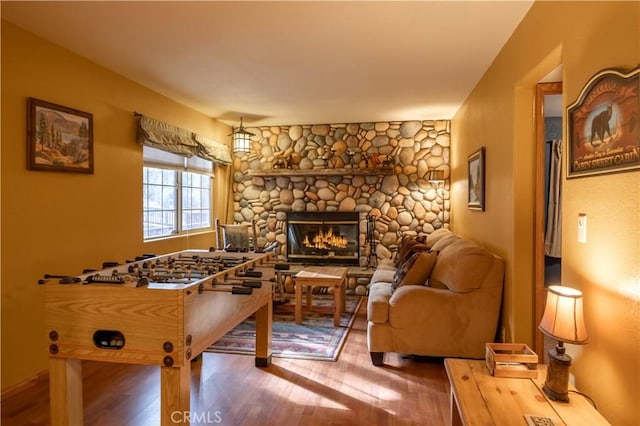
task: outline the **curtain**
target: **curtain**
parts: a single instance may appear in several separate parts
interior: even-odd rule
[[[562,175],[561,171],[562,165],[562,140],[552,140],[550,148],[549,185],[548,196],[547,219],[545,235],[545,255],[557,258],[561,258],[561,215],[562,193]]]
[[[140,145],[146,146],[165,151],[188,158],[196,156],[203,159],[223,164],[228,164],[232,163],[229,149],[227,146],[205,138],[189,131],[154,119],[140,114],[136,114],[138,122],[137,135],[137,140]]]

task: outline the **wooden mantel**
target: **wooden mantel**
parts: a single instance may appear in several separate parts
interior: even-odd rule
[[[255,177],[276,177],[283,176],[287,177],[302,176],[373,176],[390,175],[394,173],[393,167],[379,167],[374,169],[341,168],[325,169],[288,169],[284,168],[280,169],[275,169],[252,171],[248,171],[248,176]]]

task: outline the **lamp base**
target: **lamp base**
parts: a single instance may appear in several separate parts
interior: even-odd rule
[[[565,353],[564,348],[559,345],[555,348],[548,351],[549,361],[546,379],[543,390],[550,399],[556,401],[565,402],[569,401],[568,393],[569,375],[570,368],[572,361],[571,357]]]

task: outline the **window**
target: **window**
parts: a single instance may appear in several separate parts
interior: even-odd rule
[[[211,227],[211,207],[210,196],[211,192],[210,177],[205,175],[189,172],[182,172],[182,229],[189,230]]]
[[[143,170],[143,221],[144,239],[150,239],[179,234],[189,231],[211,228],[211,191],[212,163],[201,159],[195,160],[163,152],[152,148],[144,147],[145,163]],[[177,170],[176,163],[182,163],[181,168],[187,171]],[[161,157],[167,157],[163,162]]]
[[[170,235],[178,231],[176,224],[177,208],[177,176],[178,172],[171,170],[165,170],[157,168],[144,167],[143,185],[144,239]]]

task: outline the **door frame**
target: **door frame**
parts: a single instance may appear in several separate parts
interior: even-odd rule
[[[546,295],[545,286],[545,258],[544,254],[545,236],[545,179],[545,146],[546,142],[545,133],[544,96],[549,95],[562,94],[562,82],[554,82],[550,83],[540,83],[536,84],[535,107],[536,157],[535,193],[534,258],[534,346],[533,350],[539,355],[539,362],[544,362],[544,337],[538,326],[543,316]],[[563,123],[565,118],[563,113]]]

